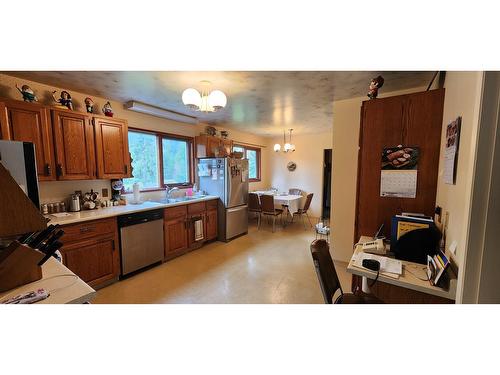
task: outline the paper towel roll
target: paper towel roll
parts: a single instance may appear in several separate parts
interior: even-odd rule
[[[138,184],[137,182],[133,184],[133,192],[134,202],[136,202],[136,203],[140,201],[140,189],[139,182]]]

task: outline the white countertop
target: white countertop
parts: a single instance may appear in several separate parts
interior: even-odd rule
[[[11,298],[20,294],[32,291],[41,288],[47,290],[50,294],[47,299],[37,302],[37,304],[79,304],[91,301],[97,292],[56,259],[52,257],[42,266],[42,279],[16,288],[6,292],[0,293],[0,300]]]
[[[130,204],[103,208],[92,210],[83,210],[79,212],[68,212],[68,216],[58,217],[51,215],[46,215],[44,216],[50,219],[49,224],[58,224],[63,225],[101,219],[132,213],[151,210],[190,204],[209,200],[218,199],[218,197],[208,195],[203,197],[172,203],[160,203],[152,201],[145,201],[140,204]]]

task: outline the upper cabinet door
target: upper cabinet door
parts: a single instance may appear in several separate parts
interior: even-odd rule
[[[52,116],[57,164],[57,175],[59,180],[68,180],[95,179],[95,156],[93,128],[87,115],[80,113],[62,110],[52,110]]]
[[[55,180],[54,161],[52,142],[52,132],[47,108],[36,103],[28,103],[13,100],[4,102],[0,107],[2,113],[0,117],[1,133],[2,139],[34,143],[35,147],[37,170],[39,180]]]
[[[128,127],[127,122],[123,120],[101,117],[94,117],[93,121],[94,125],[96,141],[97,171],[98,178],[110,179],[113,178],[124,178],[129,176],[130,165],[128,145]]]

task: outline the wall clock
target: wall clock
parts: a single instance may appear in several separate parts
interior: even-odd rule
[[[287,165],[287,169],[291,172],[295,171],[296,167],[297,167],[296,163],[291,161]]]

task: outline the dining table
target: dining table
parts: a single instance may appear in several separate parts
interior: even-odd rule
[[[302,206],[301,202],[302,202],[303,195],[296,195],[285,193],[280,193],[273,190],[264,190],[260,191],[254,191],[259,197],[262,195],[274,195],[274,201],[275,207],[281,209],[283,205],[287,206],[288,212],[286,213],[291,215],[299,210]]]

